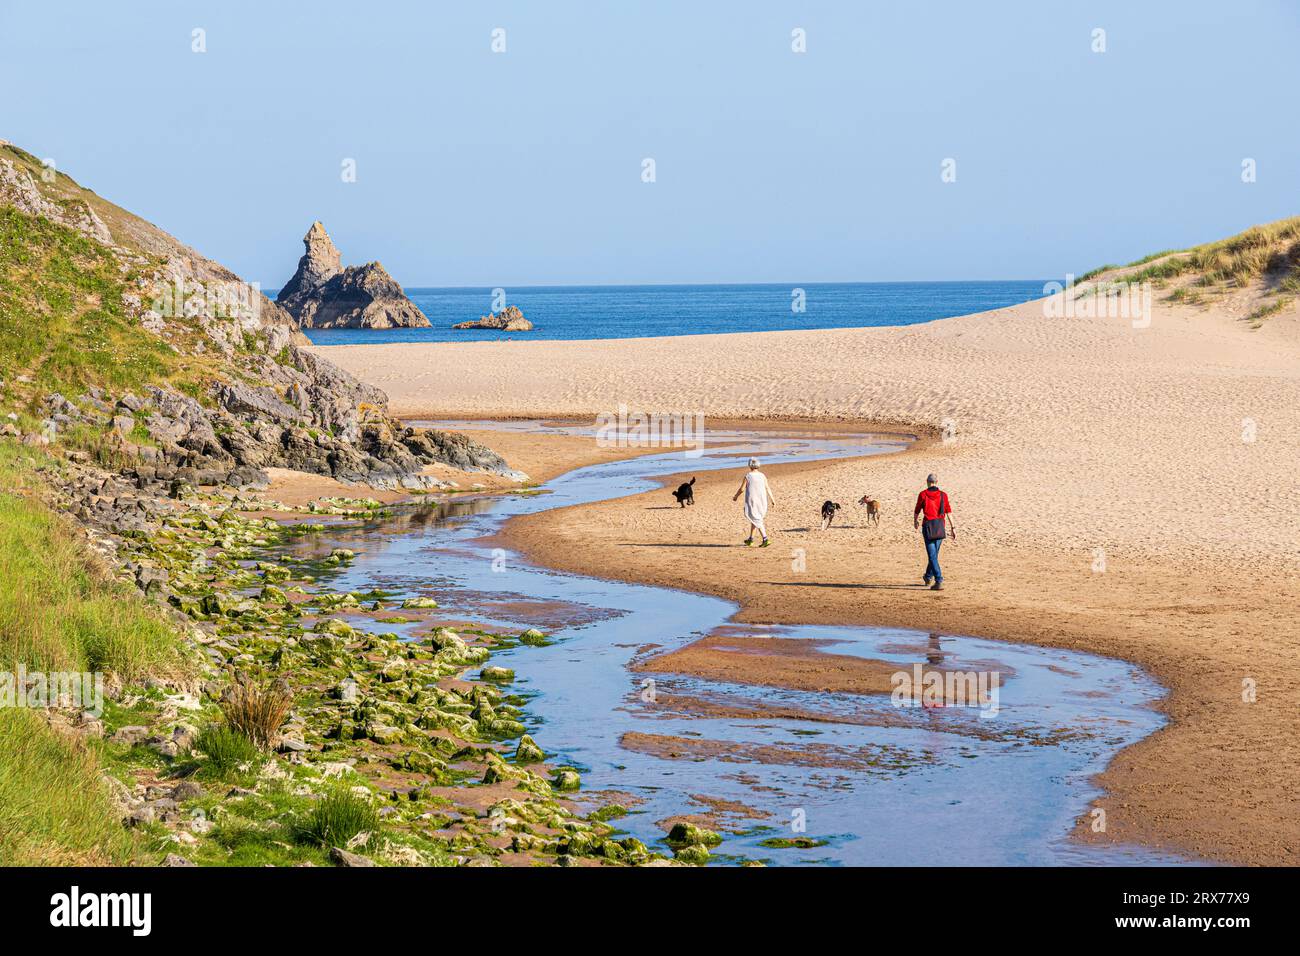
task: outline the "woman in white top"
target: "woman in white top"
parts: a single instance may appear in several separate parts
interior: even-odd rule
[[[748,463],[749,471],[743,478],[740,486],[733,497],[733,501],[738,500],[743,493],[745,497],[744,513],[751,526],[749,537],[744,542],[745,546],[752,546],[754,532],[758,532],[762,539],[760,547],[768,547],[770,542],[765,527],[765,518],[770,504],[774,507],[775,503],[767,478],[759,469],[759,461],[752,457]]]

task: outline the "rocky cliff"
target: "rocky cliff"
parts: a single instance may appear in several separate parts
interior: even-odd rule
[[[263,485],[268,467],[282,467],[380,487],[430,488],[440,483],[421,472],[432,463],[523,478],[489,449],[460,435],[408,427],[388,415],[385,393],[363,383],[325,359],[297,347],[306,341],[291,315],[229,271],[64,176],[45,170],[35,157],[0,140],[0,396],[8,413],[2,431],[31,444],[60,444],[91,453],[144,483]],[[299,276],[309,284],[338,265],[338,257],[323,229],[313,231]],[[360,270],[345,270],[326,279],[365,282]]]
[[[313,224],[304,238],[305,252],[294,275],[279,293],[276,301],[305,328],[351,328],[384,329],[396,327],[428,327],[430,323],[421,311],[406,297],[400,286],[377,261],[358,267],[342,267],[340,254],[322,224],[318,221]]]

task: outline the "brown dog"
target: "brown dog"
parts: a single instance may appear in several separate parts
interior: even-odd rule
[[[864,495],[857,504],[867,507],[867,518],[868,522],[873,522],[878,525],[880,520],[880,504],[878,500],[873,498],[868,495]]]

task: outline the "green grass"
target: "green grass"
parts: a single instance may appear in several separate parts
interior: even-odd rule
[[[167,377],[177,358],[172,348],[125,316],[122,295],[127,285],[111,251],[69,228],[22,214],[10,206],[0,208],[0,367],[23,369],[41,389],[52,390],[75,388],[93,384],[124,389]]]
[[[83,541],[35,497],[38,482],[28,450],[6,440],[0,442],[0,670],[14,672],[21,663],[30,671],[113,671],[132,681],[156,674],[178,674],[184,671],[176,634],[135,591],[104,576],[91,562]],[[58,736],[31,710],[4,707],[0,711],[0,865],[122,864],[130,861],[135,843],[121,824],[101,781],[101,758],[94,746]]]
[[[343,846],[354,837],[362,833],[376,834],[380,825],[378,813],[370,800],[344,789],[338,789],[326,794],[320,799],[300,827],[297,835],[303,841],[324,847]]]
[[[257,760],[260,753],[259,748],[247,736],[224,724],[211,725],[204,729],[197,739],[195,747],[208,757],[207,766],[212,772],[220,774],[228,773],[243,765]]]
[[[176,675],[185,670],[176,635],[158,611],[143,601],[133,587],[114,581],[91,561],[84,540],[37,498],[37,475],[24,461],[25,448],[7,440],[0,442],[0,668],[14,669],[19,663],[37,671],[111,671],[129,683],[149,676]]]
[[[32,710],[0,709],[0,866],[123,865],[129,862],[134,852],[133,840],[121,824],[100,777],[99,761],[94,751],[60,738]]]
[[[74,400],[90,386],[98,386],[116,395],[141,389],[147,384],[169,384],[195,394],[203,394],[202,383],[213,377],[212,361],[183,356],[169,342],[143,329],[124,304],[123,297],[129,290],[148,303],[149,291],[136,289],[134,271],[122,272],[116,254],[72,229],[21,213],[11,206],[0,206],[0,371],[8,389],[34,414],[47,393],[59,392]],[[175,322],[176,343],[186,344],[195,331]],[[19,388],[13,376],[19,372],[33,379]]]

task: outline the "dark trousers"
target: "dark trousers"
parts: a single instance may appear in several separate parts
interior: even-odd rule
[[[941,583],[943,579],[938,559],[943,538],[924,541],[928,558],[926,570],[924,576],[928,579],[932,579],[937,583]]]

